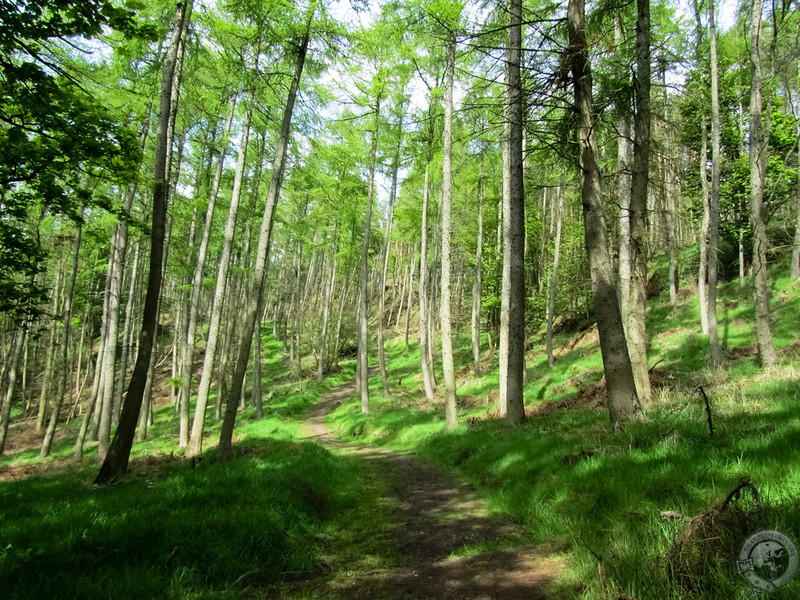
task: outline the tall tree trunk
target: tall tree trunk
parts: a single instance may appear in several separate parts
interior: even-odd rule
[[[51,403],[50,398],[52,394],[55,372],[56,354],[58,343],[58,333],[57,324],[54,316],[49,319],[51,324],[46,353],[43,379],[39,402],[36,429],[37,433],[43,430],[48,409]],[[58,302],[61,290],[63,275],[63,269],[57,267],[53,293],[51,315],[55,315],[58,311]]]
[[[755,324],[760,356],[762,365],[769,366],[776,363],[777,357],[774,347],[770,319],[769,295],[766,250],[767,242],[763,195],[766,170],[766,140],[769,136],[762,133],[762,119],[763,103],[762,92],[763,80],[761,56],[761,0],[751,0],[750,59],[752,66],[751,77],[750,126],[750,145],[751,207],[750,215],[753,232],[753,263]]]
[[[558,273],[563,217],[563,207],[565,187],[565,176],[562,172],[558,193],[558,202],[556,208],[555,222],[556,226],[554,249],[553,267],[548,287],[548,299],[546,323],[546,349],[548,365],[551,369],[554,365],[553,344],[552,342],[556,291],[558,280]]]
[[[16,390],[16,385],[19,374],[19,367],[21,360],[24,343],[24,339],[27,334],[27,325],[21,326],[15,331],[13,348],[8,359],[9,364],[7,370],[7,387],[5,396],[0,413],[0,456],[3,453],[5,444],[7,438],[11,415],[11,407]]]
[[[392,163],[392,175],[391,179],[389,205],[387,211],[387,217],[384,235],[384,246],[382,252],[382,267],[378,303],[378,320],[377,339],[379,366],[384,396],[388,397],[390,393],[386,370],[386,360],[384,344],[384,328],[385,294],[391,245],[390,238],[393,220],[400,155],[400,138]],[[395,267],[395,281],[397,278]]]
[[[650,84],[651,74],[650,51],[650,0],[637,0],[636,47],[637,70],[634,80],[634,92],[636,104],[634,119],[634,146],[631,185],[631,281],[628,317],[625,330],[630,360],[633,370],[638,398],[645,403],[651,396],[647,357],[647,344],[646,323],[647,301],[646,293],[648,270],[648,196],[651,123]]]
[[[613,269],[607,243],[607,232],[601,192],[600,173],[596,157],[597,151],[593,128],[594,123],[591,68],[585,29],[584,0],[569,0],[567,18],[575,103],[577,114],[577,128],[582,186],[582,199],[585,230],[585,240],[589,261],[601,349],[606,380],[609,412],[613,424],[618,425],[635,416],[639,409],[632,369],[628,355],[614,280]]]
[[[238,356],[231,384],[231,389],[226,400],[225,412],[220,433],[218,455],[222,461],[227,459],[230,455],[237,405],[240,395],[252,344],[252,338],[264,289],[267,272],[269,251],[275,211],[283,179],[294,105],[307,53],[313,16],[317,5],[313,2],[308,10],[305,32],[298,49],[298,57],[283,116],[274,158],[270,183],[264,211],[254,267],[252,289],[241,330]]]
[[[180,390],[179,407],[180,414],[179,437],[179,444],[182,448],[188,445],[189,439],[190,404],[195,342],[203,274],[213,219],[231,127],[235,110],[236,96],[230,101],[230,110],[223,135],[220,141],[221,148],[218,157],[206,211],[204,227],[196,259],[192,282],[186,337],[181,358],[180,379],[182,383]],[[221,278],[217,277],[217,286]],[[213,348],[211,354],[213,359]]]
[[[225,227],[223,246],[218,268],[212,307],[212,312],[202,370],[191,433],[186,442],[186,456],[197,456],[202,450],[202,439],[204,431],[206,410],[207,409],[214,369],[214,361],[220,336],[222,318],[233,244],[244,176],[252,115],[252,100],[247,109],[243,125],[231,200]],[[247,341],[249,347],[253,337]],[[205,231],[203,241],[207,241]],[[225,378],[225,373],[221,372],[221,377]],[[197,272],[194,273],[197,282]]]
[[[707,282],[708,284],[708,252],[710,228],[710,195],[707,174],[707,157],[708,153],[707,142],[707,128],[704,116],[701,125],[700,178],[703,203],[703,213],[699,243],[700,249],[698,283],[699,305],[700,309],[701,329],[704,334],[709,334],[709,311]]]
[[[721,162],[721,136],[718,63],[717,54],[717,41],[714,8],[715,0],[709,0],[709,27],[711,71],[711,119],[712,175],[711,194],[709,208],[707,265],[708,269],[708,318],[707,316],[711,359],[712,363],[717,364],[721,363],[721,354],[718,336],[716,307],[717,299],[719,239]]]
[[[510,105],[506,98],[504,111],[505,117],[503,136],[503,164],[502,197],[498,211],[498,249],[502,248],[501,283],[500,327],[498,339],[499,361],[499,393],[498,404],[499,414],[502,418],[507,416],[508,368],[509,346],[508,335],[510,323],[509,318],[509,311],[511,272],[510,246],[509,242],[511,222],[509,218],[511,197],[510,186],[510,135],[509,131],[510,119],[509,113]],[[506,69],[506,78],[508,78],[508,69]],[[506,79],[506,89],[509,83]]]
[[[328,332],[328,325],[336,279],[337,261],[336,252],[338,237],[339,222],[337,220],[334,228],[329,271],[327,283],[325,289],[325,297],[323,308],[322,322],[320,335],[318,352],[317,381],[319,382],[323,381],[325,364],[325,360],[326,344]]]
[[[631,178],[631,136],[629,118],[629,107],[626,103],[620,102],[616,109],[618,136],[617,134],[618,175],[617,186],[619,207],[619,269],[620,303],[623,326],[626,330],[629,322],[631,285]],[[615,43],[622,44],[622,33],[621,16],[617,14],[615,20]]]
[[[475,377],[481,377],[480,354],[480,320],[482,277],[483,218],[485,150],[482,146],[481,151],[480,169],[478,183],[478,208],[476,242],[476,249],[475,270],[472,295],[472,309],[471,316],[473,363]]]
[[[170,141],[167,135],[168,124],[170,120],[172,88],[175,83],[175,68],[180,42],[190,18],[191,4],[191,0],[184,3],[178,3],[169,47],[164,65],[160,98],[161,102],[156,134],[150,266],[138,355],[116,433],[94,483],[110,483],[126,472],[142,400],[157,327],[159,298],[163,274],[164,242],[166,231],[166,214],[169,184],[167,169],[167,158]]]
[[[374,184],[380,109],[380,98],[376,98],[375,117],[370,156],[370,162],[368,182],[367,203],[365,214],[364,232],[362,242],[359,281],[358,327],[358,368],[357,385],[361,400],[361,413],[369,413],[368,340],[369,293],[368,286],[368,259],[371,231],[371,223],[374,195]]]
[[[441,323],[441,339],[445,404],[446,429],[453,429],[458,426],[457,415],[455,377],[453,358],[451,323],[451,295],[452,211],[452,159],[453,115],[453,86],[455,63],[456,39],[455,30],[450,30],[445,80],[443,169],[442,193],[442,222],[441,227],[442,243],[440,319]]]
[[[52,407],[50,418],[40,454],[40,458],[45,458],[49,456],[59,416],[67,387],[67,376],[70,369],[68,359],[73,297],[78,268],[82,235],[82,227],[78,225],[75,236],[70,276],[65,291],[62,309],[63,337],[61,348],[61,359],[62,371],[60,375],[61,381],[58,392]]]
[[[431,163],[429,159],[426,165],[423,187],[422,220],[421,225],[421,249],[419,283],[419,326],[421,363],[425,393],[427,401],[433,401],[435,388],[432,373],[432,365],[429,359],[429,346],[433,341],[429,339],[428,288],[428,242],[429,238],[428,230],[429,180],[429,172]]]
[[[524,261],[525,239],[525,210],[523,159],[523,102],[520,70],[522,41],[522,0],[508,0],[510,19],[507,68],[508,76],[506,89],[508,110],[509,160],[509,212],[505,217],[509,221],[507,242],[508,250],[503,257],[508,256],[510,263],[508,351],[507,408],[506,418],[509,425],[516,425],[525,421],[523,390],[525,371],[525,359],[524,355],[526,334],[525,311],[526,298]]]
[[[413,297],[413,283],[415,276],[415,271],[417,262],[416,245],[413,246],[412,253],[412,258],[409,273],[408,298],[406,304],[405,327],[405,335],[404,339],[405,345],[404,354],[407,356],[409,352],[409,340],[411,316],[411,312]]]

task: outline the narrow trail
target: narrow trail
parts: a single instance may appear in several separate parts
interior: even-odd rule
[[[361,573],[354,571],[342,582],[333,583],[320,597],[354,600],[546,600],[545,587],[564,566],[560,559],[526,543],[520,526],[501,515],[491,514],[486,505],[476,494],[445,473],[413,457],[373,446],[349,444],[336,438],[325,424],[325,416],[353,393],[355,385],[351,382],[332,391],[318,402],[306,423],[306,437],[336,451],[343,451],[369,462],[370,468],[386,485],[388,496],[383,504],[391,514],[390,543],[401,558],[400,566]],[[505,548],[448,560],[449,556],[480,544],[489,544],[495,548]]]

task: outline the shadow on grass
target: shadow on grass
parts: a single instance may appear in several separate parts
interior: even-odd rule
[[[177,598],[192,594],[216,592],[218,597],[240,598],[242,588],[269,584],[286,577],[314,571],[319,563],[319,548],[313,541],[341,510],[358,506],[362,487],[346,458],[334,456],[316,444],[247,438],[236,444],[237,459],[227,463],[215,463],[212,451],[198,464],[171,459],[137,463],[135,473],[112,487],[96,487],[89,484],[90,479],[33,477],[19,481],[0,484],[0,578],[4,583],[4,598]]]

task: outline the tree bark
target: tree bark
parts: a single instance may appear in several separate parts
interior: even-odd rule
[[[330,262],[330,266],[327,284],[325,288],[325,298],[323,306],[323,311],[318,353],[317,376],[317,382],[323,382],[325,362],[326,344],[328,332],[328,325],[336,280],[337,260],[336,253],[338,237],[339,222],[337,220],[334,228]]]
[[[506,418],[509,425],[516,425],[525,421],[523,393],[525,362],[524,354],[526,333],[525,310],[526,295],[524,262],[525,240],[525,209],[523,161],[523,107],[522,86],[520,70],[522,41],[522,0],[508,0],[510,18],[507,69],[508,73],[507,90],[509,151],[509,212],[505,216],[508,222],[506,242],[509,250],[503,255],[509,259],[508,341],[507,408]]]
[[[554,364],[553,345],[552,341],[553,331],[556,290],[558,282],[558,273],[563,216],[563,207],[565,187],[565,176],[562,172],[558,193],[558,199],[556,208],[555,221],[556,230],[555,235],[553,266],[548,288],[548,299],[546,323],[546,348],[548,367],[552,368]]]
[[[201,379],[199,385],[194,417],[186,445],[186,456],[197,456],[202,450],[202,441],[205,423],[205,418],[214,370],[214,361],[220,336],[221,325],[233,245],[246,161],[252,115],[252,101],[247,110],[243,125],[231,200],[225,228],[222,252],[219,262],[212,307],[212,313],[203,364]],[[196,282],[198,275],[195,271]],[[252,338],[246,342],[251,343]],[[226,376],[222,372],[221,377]]]
[[[378,359],[384,397],[390,397],[386,368],[386,358],[384,344],[385,291],[388,273],[389,258],[391,249],[390,240],[394,214],[394,205],[396,197],[396,190],[400,156],[400,139],[393,158],[392,167],[392,175],[390,187],[390,193],[386,224],[384,232],[384,242],[382,252],[382,264],[381,279],[379,288],[377,334]],[[395,281],[397,278],[395,267]]]
[[[717,41],[714,8],[715,0],[709,0],[709,21],[711,88],[711,122],[712,172],[711,193],[709,207],[707,264],[708,272],[708,293],[707,306],[708,314],[707,318],[711,359],[712,363],[717,364],[721,363],[721,353],[718,335],[716,306],[717,300],[720,208],[721,150],[721,137],[718,60],[717,55]]]
[[[567,13],[567,21],[575,104],[582,187],[582,199],[585,230],[585,240],[589,261],[601,349],[606,380],[609,412],[612,422],[616,426],[635,416],[639,410],[638,399],[631,366],[627,351],[611,261],[608,250],[606,225],[601,193],[600,171],[596,159],[597,153],[593,127],[594,123],[591,68],[585,29],[584,0],[570,0]]]
[[[109,483],[115,480],[127,470],[132,445],[141,405],[157,327],[159,298],[163,274],[164,241],[165,237],[167,204],[169,184],[166,167],[169,142],[167,128],[170,119],[171,97],[172,88],[175,83],[175,67],[181,37],[190,18],[191,4],[191,0],[185,3],[178,3],[169,47],[163,71],[155,155],[150,267],[137,360],[129,384],[125,404],[121,413],[119,426],[96,479],[95,483]]]
[[[435,389],[432,374],[432,365],[429,360],[428,346],[433,342],[429,339],[428,312],[428,238],[429,173],[430,165],[430,159],[426,165],[423,187],[422,217],[421,228],[421,249],[419,283],[419,326],[421,363],[425,393],[427,401],[433,401]]]
[[[631,188],[630,230],[631,234],[631,280],[628,318],[625,322],[625,331],[630,359],[639,400],[646,403],[651,397],[647,357],[647,343],[646,324],[647,302],[646,292],[648,271],[648,201],[651,122],[650,83],[651,75],[650,52],[650,11],[649,0],[637,0],[636,47],[636,75],[634,79],[634,92],[636,104],[634,119],[634,140]]]
[[[445,425],[448,430],[458,427],[451,325],[451,289],[452,217],[452,159],[453,115],[453,86],[455,62],[456,40],[455,31],[450,30],[449,35],[445,78],[443,170],[442,220],[441,229],[442,241],[440,313],[442,358],[445,399]]]
[[[63,326],[63,337],[60,354],[62,369],[60,376],[60,386],[51,410],[51,414],[47,429],[40,453],[40,458],[45,458],[49,456],[67,386],[67,375],[70,370],[68,359],[72,316],[72,306],[79,262],[82,233],[82,228],[79,224],[76,230],[70,275],[65,289],[61,315]]]
[[[750,128],[750,151],[751,200],[750,215],[753,232],[753,261],[755,326],[762,366],[769,366],[777,363],[777,356],[774,349],[770,318],[769,295],[766,252],[767,242],[763,195],[766,170],[766,137],[762,131],[762,119],[763,103],[762,92],[763,80],[761,56],[761,0],[751,0],[750,59],[752,66],[751,75]]]
[[[478,183],[478,208],[476,240],[476,250],[475,269],[472,296],[472,308],[471,317],[473,364],[475,377],[481,377],[480,352],[480,327],[482,276],[483,217],[485,152],[482,146],[481,151],[480,169]]]
[[[180,379],[182,383],[180,390],[179,407],[180,414],[179,437],[179,444],[182,448],[189,444],[189,429],[192,376],[194,357],[194,350],[203,274],[213,219],[231,127],[233,119],[236,100],[235,96],[231,99],[230,112],[225,127],[224,133],[220,142],[221,146],[206,209],[204,227],[199,246],[193,276],[186,333],[181,360]],[[218,286],[220,278],[216,279]]]
[[[368,266],[368,259],[371,231],[371,222],[374,198],[375,176],[380,109],[380,97],[376,98],[374,128],[372,134],[372,141],[368,182],[367,199],[361,254],[359,282],[358,341],[358,351],[359,389],[361,400],[361,413],[369,413],[369,383],[368,360],[368,319],[369,313]],[[378,315],[381,320],[382,315]]]
[[[9,356],[8,379],[7,389],[0,414],[0,455],[2,455],[7,437],[11,414],[11,407],[16,389],[16,384],[18,377],[19,365],[21,360],[24,344],[24,340],[27,334],[27,326],[20,326],[15,333],[13,348]]]

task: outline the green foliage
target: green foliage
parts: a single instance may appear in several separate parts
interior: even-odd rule
[[[104,25],[140,35],[150,32],[134,26],[133,13],[104,0],[93,0],[86,2],[2,2],[0,13],[0,118],[4,125],[0,130],[0,281],[3,301],[0,310],[20,315],[33,313],[45,292],[45,285],[34,280],[44,253],[36,233],[37,219],[46,213],[61,214],[79,222],[82,207],[92,204],[110,208],[110,199],[92,193],[99,178],[121,183],[133,179],[139,153],[138,146],[132,133],[119,124],[120,119],[89,94],[64,66],[68,52],[67,39],[76,36],[87,37],[100,34]]]

